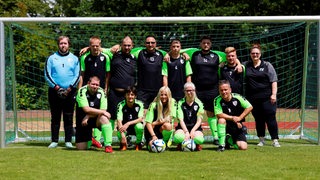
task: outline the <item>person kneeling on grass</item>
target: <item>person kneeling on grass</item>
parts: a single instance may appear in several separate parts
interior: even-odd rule
[[[142,149],[142,145],[143,131],[144,128],[142,123],[144,111],[144,107],[142,102],[138,100],[136,100],[136,94],[137,92],[135,87],[128,87],[125,91],[125,100],[121,101],[118,105],[117,110],[117,119],[118,133],[118,137],[120,141],[120,150],[122,151],[126,150],[129,142],[127,142],[127,138],[125,138],[129,135],[135,135],[136,137],[136,149],[137,151]]]
[[[184,89],[185,97],[178,102],[177,113],[177,117],[179,121],[174,136],[174,141],[177,145],[178,143],[177,150],[181,150],[181,143],[185,140],[193,139],[196,144],[196,150],[198,151],[202,150],[202,148],[200,144],[203,144],[204,140],[203,134],[202,132],[201,123],[203,118],[204,110],[202,102],[196,97],[195,89],[195,85],[191,82],[187,82],[186,84],[185,82]]]
[[[84,150],[90,148],[91,144],[92,136],[92,128],[97,128],[101,129],[104,140],[106,146],[105,148],[105,152],[109,153],[113,152],[111,144],[112,144],[112,127],[110,121],[109,122],[110,117],[110,113],[106,112],[107,106],[107,100],[104,93],[103,89],[99,87],[100,81],[98,77],[94,76],[89,79],[89,80],[87,85],[79,89],[77,94],[76,101],[77,105],[76,110],[76,148],[80,150]]]
[[[170,146],[172,137],[173,129],[174,118],[176,117],[176,102],[172,97],[169,87],[165,86],[161,87],[156,97],[152,103],[150,105],[146,114],[146,119],[145,117],[146,124],[145,133],[145,137],[149,151],[151,151],[151,146],[153,141],[159,139],[163,139],[165,143],[166,141],[167,146]]]
[[[241,123],[245,121],[244,118],[251,112],[253,108],[251,104],[245,98],[240,95],[235,93],[231,93],[231,89],[230,84],[227,80],[221,80],[219,83],[219,91],[220,95],[214,99],[214,110],[216,115],[218,119],[218,126],[219,144],[218,151],[224,151],[226,146],[225,141],[236,149],[245,150],[247,149],[246,132],[243,124]],[[236,141],[236,144],[232,143]]]

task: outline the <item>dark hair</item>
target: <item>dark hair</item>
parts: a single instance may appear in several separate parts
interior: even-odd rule
[[[96,76],[93,76],[89,78],[89,82],[91,82],[93,80],[100,81],[100,78]]]
[[[181,45],[181,43],[180,39],[176,38],[172,40],[171,39],[170,46],[174,43],[180,43]]]
[[[208,41],[212,42],[212,40],[210,36],[204,35],[206,36],[202,36],[202,39],[201,37],[200,42],[202,42],[204,40],[210,40]]]
[[[137,90],[134,86],[130,86],[126,88],[125,93],[126,94],[131,93],[131,92],[135,95],[137,95]]]
[[[220,80],[219,83],[219,88],[221,85],[228,84],[231,88],[230,82],[227,80]]]
[[[150,37],[154,38],[156,40],[155,36],[153,35],[147,35],[145,39],[146,39]]]
[[[259,43],[255,43],[251,45],[253,46],[250,48],[250,51],[253,49],[257,48],[258,49],[261,51],[261,47]]]

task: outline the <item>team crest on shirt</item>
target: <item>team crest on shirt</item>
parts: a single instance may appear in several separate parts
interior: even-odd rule
[[[139,107],[135,107],[135,111],[138,112],[139,112],[140,107],[139,109]]]
[[[90,107],[93,107],[94,106],[94,102],[90,101]]]
[[[104,61],[105,57],[104,59],[104,56],[100,56],[100,61]]]
[[[154,57],[150,57],[150,61],[153,62],[154,62]]]
[[[126,58],[126,60],[129,64],[130,62],[130,58]]]
[[[238,102],[237,101],[233,101],[232,104],[235,106],[237,106]]]
[[[215,55],[214,54],[210,54],[210,56],[212,59]]]
[[[197,105],[196,106],[195,104],[194,109],[196,112],[199,108],[199,106]]]
[[[101,99],[101,94],[99,94],[101,93],[97,94],[97,98],[100,99]]]
[[[184,64],[184,60],[182,59],[180,59],[180,63],[183,64]]]
[[[159,52],[154,53],[158,56],[160,55]]]

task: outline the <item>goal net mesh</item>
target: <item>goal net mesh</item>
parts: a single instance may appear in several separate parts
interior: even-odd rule
[[[56,40],[58,36],[63,35],[69,36],[72,44],[71,51],[78,56],[81,48],[88,46],[90,37],[94,35],[100,36],[102,40],[102,47],[110,47],[119,43],[124,36],[128,35],[132,37],[136,47],[142,47],[146,36],[151,34],[156,37],[159,48],[167,51],[171,40],[178,37],[182,43],[182,48],[199,47],[199,39],[204,35],[211,35],[213,43],[212,50],[224,51],[225,47],[232,46],[236,48],[238,57],[241,62],[250,60],[249,51],[251,44],[257,42],[262,45],[262,59],[271,62],[275,68],[278,75],[278,103],[277,116],[280,138],[288,138],[303,135],[309,139],[316,141],[318,137],[317,84],[317,67],[318,27],[317,23],[311,24],[307,44],[305,42],[307,22],[285,23],[178,23],[147,23],[143,22],[135,23],[116,23],[104,22],[98,23],[66,22],[32,22],[24,23],[13,22],[5,23],[6,95],[6,142],[18,141],[28,139],[40,141],[50,141],[50,115],[47,98],[47,84],[45,83],[43,70],[46,58],[57,50]],[[248,128],[248,138],[256,138],[254,119],[250,116],[245,120]],[[203,123],[206,141],[211,141],[212,136],[208,129],[206,122]],[[308,58],[305,62],[304,51],[308,45]],[[64,137],[63,132],[63,125],[61,125],[60,137]],[[304,109],[305,113],[304,120],[301,115]],[[306,76],[306,86],[302,81]],[[306,101],[302,101],[304,92]]]

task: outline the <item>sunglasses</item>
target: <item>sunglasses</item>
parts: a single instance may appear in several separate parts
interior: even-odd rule
[[[155,44],[157,42],[146,42],[146,44]]]

